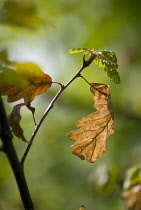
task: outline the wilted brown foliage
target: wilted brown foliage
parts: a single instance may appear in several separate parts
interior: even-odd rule
[[[113,126],[114,120],[112,104],[110,96],[110,88],[108,85],[96,83],[92,83],[90,89],[92,93],[94,96],[94,103],[95,101],[94,107],[95,107],[97,111],[83,118],[76,122],[76,125],[81,128],[80,129],[72,131],[68,134],[68,138],[76,141],[74,145],[71,146],[72,150],[72,153],[76,155],[82,159],[84,159],[89,162],[94,162],[105,152],[106,148],[106,141],[107,137],[111,136],[114,132]]]

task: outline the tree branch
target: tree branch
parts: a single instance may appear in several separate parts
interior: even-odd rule
[[[22,157],[20,162],[22,166],[23,166],[23,165],[28,154],[34,139],[38,131],[44,120],[53,107],[54,105],[54,104],[58,98],[62,93],[76,78],[81,76],[81,74],[80,74],[84,68],[88,67],[91,63],[94,60],[95,56],[92,50],[90,56],[88,60],[85,60],[85,54],[83,57],[83,64],[79,71],[75,74],[75,75],[67,84],[63,86],[62,84],[60,89],[52,100],[51,102],[45,111],[41,119],[38,124],[37,124],[33,133],[30,140],[28,145]]]
[[[0,137],[2,141],[1,151],[3,151],[6,155],[7,157],[13,172],[18,186],[21,197],[25,210],[32,210],[34,209],[33,204],[28,188],[24,173],[23,168],[19,162],[14,146],[12,140],[13,136],[12,135],[8,124],[6,115],[5,111],[1,97],[0,98]]]

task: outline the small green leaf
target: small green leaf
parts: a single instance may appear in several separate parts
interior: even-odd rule
[[[74,49],[69,50],[69,54],[75,54],[89,51],[91,50],[88,48],[76,48]]]
[[[123,186],[123,190],[127,190],[131,188],[136,185],[136,184],[141,183],[141,164],[138,164],[128,169],[126,172],[125,178]]]
[[[112,81],[117,84],[121,83],[120,82],[120,77],[118,72],[117,71],[118,66],[117,61],[117,59],[115,53],[111,51],[105,50],[101,50],[99,51],[95,51],[95,54],[96,56],[94,60],[95,64],[100,68],[105,70],[107,73],[107,74],[111,81]]]

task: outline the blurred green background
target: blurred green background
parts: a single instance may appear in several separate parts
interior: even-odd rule
[[[75,142],[68,140],[67,135],[71,130],[76,129],[75,122],[84,116],[94,111],[92,94],[90,93],[88,85],[80,77],[76,80],[65,90],[56,103],[53,109],[45,120],[38,133],[25,163],[25,171],[30,190],[35,206],[35,210],[61,210],[65,209],[70,210],[75,210],[79,209],[81,205],[85,205],[87,210],[119,210],[124,209],[124,203],[121,197],[121,187],[119,183],[124,179],[126,169],[131,166],[141,161],[141,82],[141,64],[140,60],[141,54],[141,3],[129,0],[82,0],[59,0],[55,1],[45,0],[19,1],[14,0],[0,1],[0,48],[7,50],[10,60],[18,62],[33,62],[40,66],[43,71],[51,76],[53,80],[65,84],[69,81],[82,65],[82,55],[69,55],[68,50],[72,48],[83,47],[99,50],[107,49],[115,52],[117,56],[119,67],[119,71],[121,78],[121,84],[117,85],[113,84],[109,80],[105,72],[97,67],[93,64],[88,68],[83,71],[82,75],[90,82],[98,82],[105,83],[111,86],[111,92],[115,115],[115,134],[107,139],[107,150],[97,162],[92,164],[81,160],[77,157],[71,154],[71,150],[69,147]],[[16,210],[23,209],[17,187],[10,167],[4,154],[0,153],[0,209],[5,210]],[[44,94],[37,97],[32,104],[36,109],[35,118],[38,123],[48,105],[53,97],[59,89],[58,84],[53,84],[51,88]],[[22,124],[26,138],[29,139],[34,129],[34,124],[31,113],[25,108],[22,108]],[[20,159],[27,145],[16,138],[13,139],[19,157]],[[16,103],[7,104],[6,97],[2,97],[8,114]]]

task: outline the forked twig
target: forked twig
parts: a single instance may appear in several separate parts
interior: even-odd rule
[[[80,74],[84,68],[88,67],[94,59],[94,55],[92,51],[91,54],[89,58],[87,59],[89,60],[85,60],[85,54],[83,57],[83,64],[81,68],[80,69],[70,81],[65,85],[61,85],[61,88],[60,89],[54,97],[45,111],[41,119],[38,124],[37,124],[33,133],[30,140],[28,145],[22,157],[20,162],[22,166],[23,166],[23,165],[28,154],[34,139],[38,131],[44,120],[53,107],[54,105],[54,104],[58,98],[67,87],[78,77],[81,77],[81,74]]]

